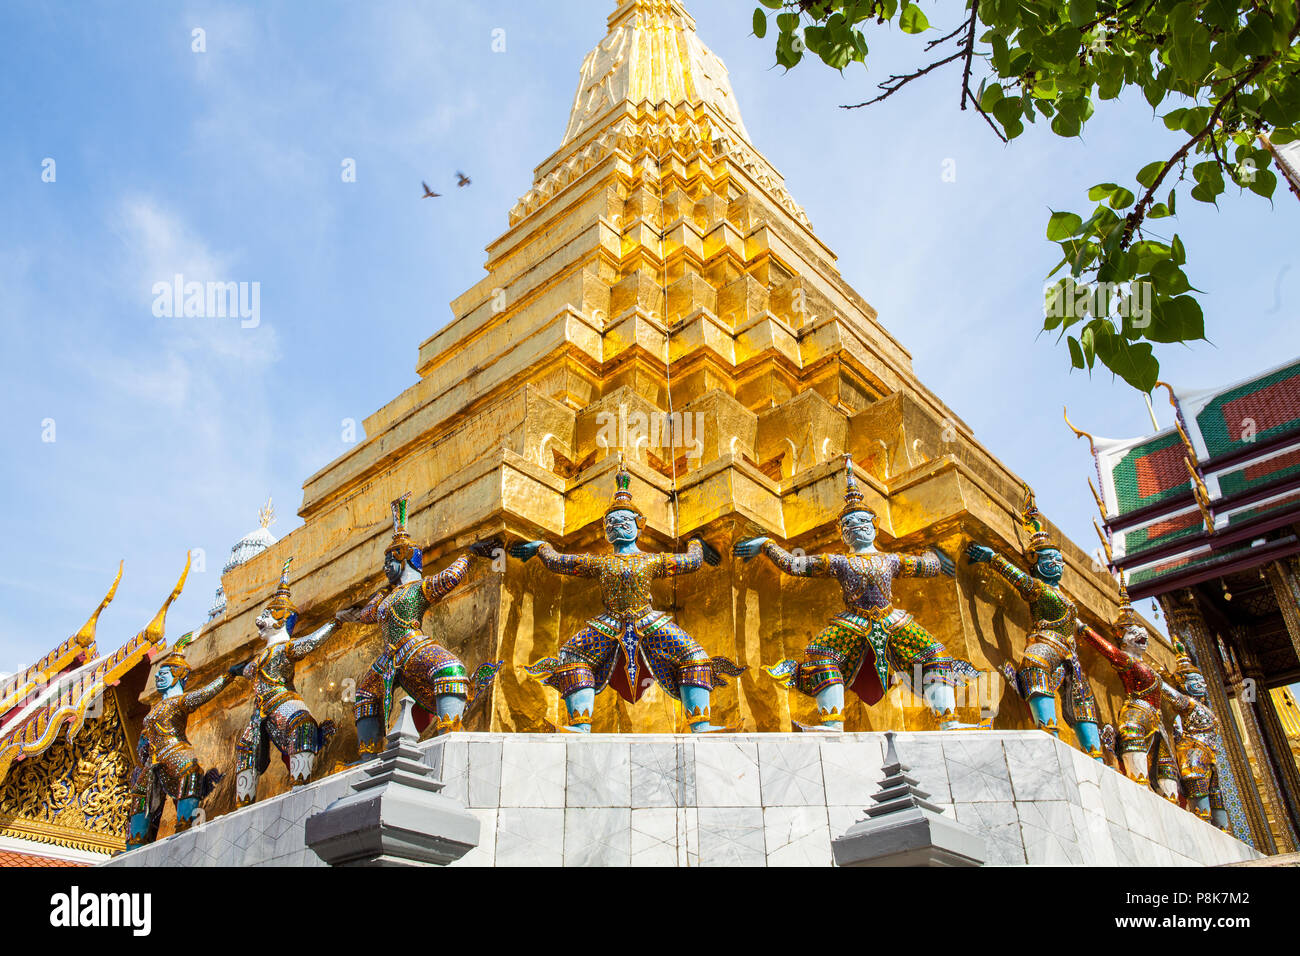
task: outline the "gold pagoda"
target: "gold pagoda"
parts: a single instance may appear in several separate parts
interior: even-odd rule
[[[750,141],[723,63],[699,40],[691,16],[678,0],[626,0],[609,15],[607,34],[585,59],[567,128],[509,214],[508,229],[487,247],[486,276],[451,302],[452,320],[418,345],[417,381],[364,421],[366,440],[304,481],[302,525],[222,577],[226,607],[188,654],[200,681],[251,655],[257,639],[253,622],[291,554],[303,633],[380,588],[390,502],[410,489],[410,532],[435,571],[475,541],[496,534],[512,541],[545,538],[564,551],[602,550],[601,514],[612,493],[620,452],[627,458],[635,499],[648,517],[643,549],[684,550],[687,536],[699,532],[725,555],[722,566],[663,583],[656,602],[709,650],[749,666],[744,675],[716,693],[712,706],[721,723],[751,731],[782,731],[814,718],[814,702],[790,695],[759,667],[798,653],[840,603],[835,581],[784,578],[767,563],[745,564],[729,555],[733,541],[761,533],[808,552],[840,547],[835,521],[843,494],[845,454],[851,454],[870,505],[878,512],[883,550],[939,547],[958,560],[957,577],[898,585],[895,599],[959,656],[993,675],[984,700],[967,702],[965,718],[1003,728],[1030,728],[1030,712],[997,675],[1024,648],[1027,609],[1001,580],[959,556],[968,538],[1016,555],[1023,485],[914,374],[909,353],[845,279],[780,175]],[[429,613],[426,626],[472,667],[504,658],[490,701],[467,723],[470,730],[537,732],[562,722],[560,699],[523,672],[599,609],[599,592],[586,581],[553,578],[533,562],[476,562],[468,581]],[[343,633],[298,668],[297,684],[312,712],[341,727],[317,773],[356,758],[351,692],[378,652],[374,629],[347,624]],[[1117,584],[1090,556],[1058,534],[1067,563],[1063,584],[1092,627],[1108,628],[1117,611]],[[686,729],[677,703],[654,688],[633,708],[609,692],[597,697],[593,732],[673,732]],[[194,716],[190,734],[204,766],[226,767],[249,706],[246,694],[226,694]],[[845,717],[848,730],[936,729],[928,708],[900,683],[871,708],[852,700]],[[1105,720],[1112,721],[1123,692],[1110,667],[1088,647],[1080,650]],[[234,806],[230,776],[207,804],[211,814]],[[262,793],[287,790],[287,774],[274,761]],[[1173,653],[1156,639],[1151,656],[1172,669]]]

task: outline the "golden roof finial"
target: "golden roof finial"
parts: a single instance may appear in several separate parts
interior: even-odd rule
[[[94,642],[98,617],[108,604],[113,600],[119,583],[123,574],[124,562],[120,562],[117,574],[108,592],[87,621],[75,635],[76,642],[85,647],[91,646]]]
[[[190,569],[191,559],[191,553],[187,551],[187,557],[185,567],[175,587],[151,622],[147,626],[143,632],[151,644],[163,644],[165,620],[168,609],[173,602],[180,594],[184,586]]]
[[[1102,529],[1095,519],[1093,519],[1093,525],[1101,543],[1109,563],[1113,564],[1113,554],[1111,545],[1109,540],[1104,533]]]
[[[1094,438],[1091,434],[1075,427],[1070,421],[1068,417],[1068,408],[1063,405],[1063,414],[1065,422],[1072,432],[1078,437],[1086,438],[1089,442],[1091,454],[1096,458],[1096,448]]]
[[[275,521],[275,515],[272,503],[272,499],[269,495],[266,504],[258,512],[260,527],[267,528]]]

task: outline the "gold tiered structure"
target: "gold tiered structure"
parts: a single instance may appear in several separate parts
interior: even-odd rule
[[[508,540],[546,538],[568,553],[605,549],[600,524],[622,449],[645,515],[644,550],[680,550],[699,531],[726,556],[721,566],[663,584],[655,600],[712,654],[732,657],[750,669],[713,697],[718,722],[760,731],[789,731],[793,720],[815,723],[815,704],[791,697],[758,666],[798,654],[838,597],[834,580],[779,579],[776,569],[731,558],[731,543],[759,533],[808,552],[835,548],[845,453],[853,456],[885,550],[938,547],[957,558],[967,537],[1015,554],[1023,483],[977,441],[966,424],[914,376],[909,353],[845,279],[778,173],[749,140],[723,63],[700,42],[690,15],[677,0],[628,0],[608,17],[608,34],[587,58],[560,148],[537,167],[533,184],[509,212],[509,229],[488,246],[487,276],[450,303],[454,320],[419,345],[416,382],[364,421],[367,439],[305,481],[300,515],[306,523],[222,578],[228,606],[191,658],[199,681],[250,654],[257,636],[252,622],[290,553],[302,575],[295,583],[305,633],[380,587],[390,501],[412,488],[410,531],[436,571],[475,541],[500,533]],[[478,562],[466,583],[429,613],[426,626],[470,665],[505,658],[488,705],[468,719],[468,729],[539,732],[564,721],[561,702],[523,672],[599,609],[598,588],[512,560],[493,570]],[[952,654],[993,673],[1024,649],[1027,614],[1002,581],[960,559],[956,579],[897,584],[897,604],[915,610]],[[341,727],[322,768],[356,756],[348,683],[364,675],[380,638],[370,629],[348,624],[327,650],[301,666],[298,684],[311,711]],[[655,689],[633,708],[607,693],[597,698],[594,732],[685,731],[678,704]],[[1115,581],[1066,540],[1064,586],[1094,628],[1108,628],[1118,608]],[[935,729],[923,701],[897,685],[874,707],[850,702],[845,729]],[[245,708],[240,695],[226,695],[192,720],[192,739],[204,764],[222,764]],[[1110,669],[1087,648],[1081,652],[1104,718],[1112,721],[1124,693]],[[1028,709],[996,679],[991,697],[997,728],[1031,728]],[[232,805],[228,780],[209,805],[215,814]],[[262,787],[287,788],[283,770],[275,761]],[[1153,642],[1152,656],[1172,668],[1172,651]]]

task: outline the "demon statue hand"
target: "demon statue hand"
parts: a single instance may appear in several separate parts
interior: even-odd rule
[[[683,706],[692,733],[726,730],[711,724],[710,703],[711,689],[726,684],[722,675],[736,676],[745,670],[725,657],[712,657],[665,614],[652,608],[650,586],[653,579],[693,573],[705,562],[716,566],[721,557],[699,537],[692,539],[685,554],[651,554],[640,551],[636,544],[646,519],[634,503],[629,488],[631,478],[620,459],[616,491],[604,517],[604,534],[615,550],[611,555],[561,554],[542,540],[513,545],[511,555],[526,561],[537,555],[551,572],[598,580],[605,610],[563,643],[556,658],[545,658],[525,670],[559,692],[567,707],[569,732],[590,732],[595,695],[609,684],[630,704],[634,704],[655,681]]]
[[[460,659],[421,630],[423,617],[428,608],[442,600],[465,579],[470,563],[469,555],[460,556],[441,572],[423,577],[423,552],[415,546],[407,530],[409,492],[392,502],[394,536],[384,555],[384,570],[390,587],[376,595],[360,613],[339,612],[338,619],[378,625],[384,639],[383,650],[358,684],[354,705],[359,755],[363,758],[383,751],[394,687],[399,685],[417,704],[414,714],[418,729],[422,730],[433,720],[437,734],[461,729],[467,702],[482,695],[504,662],[500,660],[480,666],[472,680]],[[504,546],[498,541],[484,541],[471,546],[472,554],[489,560]]]
[[[1189,809],[1198,816],[1231,833],[1229,818],[1220,796],[1217,756],[1220,730],[1219,721],[1208,703],[1205,679],[1183,644],[1175,639],[1174,645],[1177,656],[1175,674],[1168,676],[1164,689],[1170,704],[1179,717],[1179,725],[1175,729],[1175,754]]]
[[[299,611],[291,602],[288,578],[292,557],[284,562],[277,591],[254,623],[266,645],[248,664],[231,667],[230,674],[246,678],[252,683],[254,696],[253,712],[236,746],[236,807],[246,806],[254,802],[259,778],[269,764],[269,746],[273,743],[286,764],[292,786],[296,787],[306,783],[313,770],[317,756],[326,746],[335,729],[332,721],[317,722],[294,687],[295,665],[326,641],[339,628],[337,622],[330,622],[308,636],[296,639],[292,637]]]
[[[1129,599],[1126,587],[1120,580],[1121,607],[1112,628],[1113,642],[1104,638],[1089,627],[1080,627],[1079,634],[1099,651],[1114,668],[1124,689],[1125,698],[1120,710],[1116,752],[1125,774],[1139,784],[1148,784],[1152,746],[1157,741],[1160,729],[1161,680],[1155,669],[1144,660],[1150,634],[1139,621]],[[1157,781],[1163,796],[1177,798],[1177,782],[1164,773],[1157,772]]]
[[[1067,721],[1072,725],[1081,747],[1096,759],[1102,760],[1096,703],[1077,655],[1076,634],[1081,628],[1076,607],[1059,587],[1065,560],[1043,527],[1032,492],[1026,487],[1026,500],[1020,520],[1031,539],[1024,555],[1032,571],[1027,574],[1002,555],[972,542],[966,552],[971,563],[991,562],[992,569],[1011,584],[1030,607],[1032,623],[1020,667],[1009,674],[1017,691],[1026,698],[1037,726],[1057,735],[1059,731],[1055,717],[1055,695],[1062,690],[1062,708]]]
[[[867,705],[880,701],[891,682],[891,671],[915,689],[919,681],[921,693],[944,729],[960,728],[955,716],[955,690],[979,674],[969,662],[952,658],[943,646],[906,611],[891,604],[893,580],[900,577],[930,577],[955,574],[953,561],[937,550],[920,555],[885,554],[875,550],[875,514],[866,504],[855,479],[851,458],[846,460],[845,505],[839,516],[839,528],[848,554],[792,555],[765,536],[743,540],[734,547],[734,554],[747,561],[762,553],[785,573],[803,577],[835,577],[841,585],[844,607],[804,650],[802,662],[786,659],[764,669],[779,681],[817,700],[822,725],[814,730],[843,731],[846,683]]]

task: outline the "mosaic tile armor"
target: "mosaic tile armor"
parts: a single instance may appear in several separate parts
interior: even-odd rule
[[[898,577],[935,577],[953,570],[952,562],[931,551],[922,555],[887,554],[875,551],[875,517],[855,479],[851,458],[846,457],[845,504],[837,519],[848,553],[795,556],[767,538],[750,538],[735,545],[735,554],[748,560],[761,552],[786,574],[803,577],[834,577],[840,584],[844,607],[806,647],[801,662],[789,658],[764,669],[779,681],[817,700],[824,730],[842,731],[845,684],[868,705],[879,702],[896,674],[924,696],[945,729],[955,726],[955,689],[979,674],[970,663],[950,657],[943,644],[917,623],[908,612],[892,605],[892,583]]]
[[[231,682],[229,675],[223,675],[199,689],[162,700],[151,709],[143,722],[137,746],[137,766],[133,769],[130,782],[134,813],[145,813],[149,819],[148,835],[154,834],[167,796],[178,802],[184,800],[203,801],[223,775],[214,769],[204,772],[186,735],[188,716],[219,694]],[[178,808],[177,832],[188,829],[191,821],[189,815],[183,818]],[[127,846],[139,846],[151,841],[143,835],[133,834]]]
[[[712,657],[665,613],[653,608],[650,584],[657,579],[693,573],[707,561],[716,564],[720,557],[699,538],[692,540],[684,554],[644,553],[634,546],[645,519],[631,499],[629,474],[620,460],[614,497],[605,515],[607,536],[616,552],[606,555],[560,553],[546,542],[529,542],[511,550],[525,561],[535,553],[552,573],[595,580],[600,586],[604,611],[561,644],[557,657],[546,657],[525,670],[562,694],[569,711],[569,729],[589,732],[594,695],[610,685],[627,702],[636,703],[655,682],[672,698],[681,701],[693,733],[717,730],[710,723],[709,694],[713,688],[725,685],[725,676],[737,676],[745,669],[724,657]]]
[[[436,698],[445,695],[469,696],[471,688],[470,676],[459,658],[421,630],[424,613],[449,593],[466,577],[470,557],[462,556],[441,572],[418,581],[401,584],[386,594],[377,595],[361,614],[360,623],[378,624],[384,639],[384,649],[358,685],[354,710],[357,721],[370,717],[378,717],[384,725],[391,708],[394,685],[403,688],[428,715],[437,714]]]
[[[1052,696],[1061,691],[1062,707],[1068,722],[1074,724],[1084,721],[1097,722],[1098,712],[1095,700],[1078,659],[1075,635],[1081,626],[1076,606],[1059,588],[1028,574],[1001,555],[996,555],[991,563],[994,570],[1016,589],[1030,607],[1032,623],[1021,665],[1016,671],[1022,696],[1042,695]]]
[[[845,606],[805,648],[804,658],[789,678],[790,685],[813,698],[831,684],[844,683],[868,705],[879,701],[890,684],[891,671],[908,678],[920,666],[923,684],[935,682],[959,687],[978,674],[973,666],[948,654],[943,644],[917,623],[909,612],[892,606],[892,582],[898,577],[937,577],[941,572],[939,560],[933,553],[923,555],[875,554],[833,554],[796,557],[769,540],[762,545],[762,552],[785,573],[805,577],[835,577],[840,583]]]
[[[461,729],[467,701],[478,699],[504,662],[484,663],[471,678],[463,662],[436,639],[423,633],[423,618],[428,609],[445,598],[466,579],[472,556],[463,554],[441,572],[422,577],[423,552],[413,544],[407,529],[409,492],[392,502],[394,535],[383,560],[390,587],[376,595],[357,616],[347,619],[378,626],[384,642],[382,651],[358,683],[354,706],[360,756],[378,754],[383,748],[395,685],[401,687],[416,702],[415,721],[421,732],[433,721],[438,734]],[[481,557],[488,558],[502,545],[495,540],[476,543],[470,550]]]
[[[1166,693],[1172,707],[1181,719],[1181,728],[1176,730],[1174,746],[1179,772],[1190,809],[1206,820],[1211,819],[1211,797],[1219,791],[1216,746],[1220,729],[1218,719],[1208,705],[1192,696],[1171,688],[1166,688]]]
[[[682,685],[710,690],[725,683],[720,675],[736,675],[741,669],[724,657],[714,659],[664,612],[653,610],[649,586],[653,580],[697,571],[703,564],[703,543],[694,539],[685,554],[638,554],[618,555],[562,554],[546,543],[537,552],[544,565],[554,573],[595,579],[599,583],[605,610],[562,644],[557,659],[548,658],[527,669],[565,696],[580,688],[591,688],[598,692],[611,685],[627,701],[634,704],[655,681],[674,699],[680,699]]]
[[[1148,753],[1160,726],[1161,679],[1153,667],[1095,632],[1090,628],[1084,627],[1078,632],[1110,662],[1120,679],[1125,691],[1125,699],[1119,714],[1117,753]]]
[[[325,748],[335,731],[334,721],[317,722],[294,685],[295,665],[316,650],[338,630],[338,624],[332,621],[306,637],[293,640],[292,633],[299,613],[291,601],[288,580],[291,558],[285,561],[277,591],[255,623],[268,644],[249,663],[231,669],[231,673],[252,682],[254,709],[236,745],[236,806],[248,805],[255,801],[258,777],[269,767],[269,748],[273,744],[288,768],[291,785],[299,786],[307,782],[319,753]]]
[[[335,625],[331,624],[314,634],[298,640],[278,643],[261,651],[244,669],[243,676],[252,682],[254,697],[253,713],[236,746],[236,771],[254,770],[259,776],[269,765],[269,748],[272,743],[292,773],[299,755],[314,755],[323,750],[335,732],[334,721],[317,722],[294,686],[295,665],[322,644],[333,632]],[[293,780],[296,785],[305,782],[305,777]],[[251,794],[241,805],[253,802]]]

